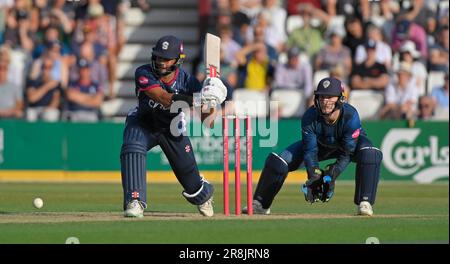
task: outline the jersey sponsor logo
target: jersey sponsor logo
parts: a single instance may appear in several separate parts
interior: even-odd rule
[[[152,108],[158,108],[162,110],[168,110],[171,108],[167,108],[162,105],[162,104],[155,101],[151,99],[149,99],[148,104],[149,107]]]
[[[144,76],[140,76],[138,79],[139,84],[144,85],[148,84],[149,82],[148,78]]]
[[[423,137],[420,137],[421,129],[406,129],[396,128],[390,130],[385,136],[381,145],[381,150],[383,154],[383,164],[387,170],[401,177],[411,176],[417,183],[430,183],[436,180],[449,177],[449,149],[448,144],[439,146],[439,137],[435,135],[429,135],[425,142]],[[418,146],[417,142],[427,143],[427,145]]]
[[[352,139],[353,137],[355,139],[359,137],[360,133],[360,129],[358,129],[354,131],[352,135]]]

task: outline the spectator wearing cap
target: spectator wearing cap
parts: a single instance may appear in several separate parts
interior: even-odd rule
[[[313,89],[312,74],[312,67],[308,60],[304,60],[300,58],[300,53],[299,49],[294,47],[287,52],[288,60],[286,63],[278,63],[276,67],[275,72],[274,81],[272,85],[273,89],[295,89],[302,90],[304,94],[305,98],[311,98]]]
[[[376,61],[381,64],[382,64],[389,70],[392,66],[392,51],[389,45],[385,42],[383,34],[380,28],[373,24],[369,24],[366,29],[367,33],[367,39],[374,40],[376,43]],[[365,61],[367,57],[366,50],[364,45],[359,45],[356,50],[355,56],[354,60],[357,65]]]
[[[386,89],[385,94],[385,104],[380,112],[380,119],[409,119],[414,117],[415,110],[419,95],[418,94],[418,89],[415,85],[412,79],[411,65],[406,62],[402,62],[399,67],[396,71],[396,76]]]
[[[351,53],[349,48],[343,45],[343,39],[345,35],[344,29],[335,27],[329,31],[328,36],[328,44],[320,50],[316,58],[315,63],[315,70],[326,70],[328,71],[335,66],[340,65],[344,70],[344,80],[346,80],[351,72],[352,64]]]
[[[23,105],[22,90],[21,86],[17,86],[13,83],[8,80],[8,74],[10,59],[8,51],[5,47],[1,47],[0,50],[0,119],[11,118],[19,118],[23,117]]]
[[[409,40],[415,43],[417,49],[420,53],[422,58],[428,58],[428,50],[426,33],[423,27],[415,23],[408,20],[399,20],[396,24],[392,32],[392,43],[391,47],[394,52],[398,52],[398,51],[405,41]]]
[[[447,72],[444,78],[445,81],[443,86],[441,87],[434,87],[431,93],[432,96],[436,102],[438,108],[444,108],[449,109],[449,76],[448,72]]]
[[[103,101],[103,88],[98,84],[93,82],[91,78],[91,65],[85,60],[82,59],[77,63],[80,70],[80,78],[75,82],[70,84],[67,91],[67,99],[68,103],[67,108],[67,117],[70,121],[77,122],[95,122],[99,120],[100,107]]]
[[[47,49],[53,47],[54,44],[58,44],[60,47],[60,54],[63,56],[69,55],[70,51],[69,47],[60,41],[60,34],[58,28],[51,26],[49,26],[45,31],[44,40],[34,48],[32,55],[32,58],[35,59],[39,58],[45,51]]]
[[[419,95],[425,94],[426,90],[426,82],[428,74],[424,64],[420,60],[420,53],[416,50],[415,45],[412,41],[405,41],[399,50],[400,54],[400,61],[404,61],[408,63],[412,66],[411,73],[412,71],[412,79],[416,86],[419,90]]]
[[[96,57],[94,45],[89,42],[85,42],[80,45],[79,49],[79,53],[77,57],[73,56],[70,64],[69,73],[69,78],[70,82],[76,81],[79,77],[80,70],[78,62],[80,60],[84,60],[88,62],[90,66],[91,76],[91,80],[95,83],[107,85],[109,80],[108,75],[107,63],[107,59],[106,55],[101,55],[103,56]]]
[[[59,120],[60,113],[59,109],[60,105],[60,97],[61,93],[59,88],[60,86],[60,82],[54,79],[52,75],[53,66],[54,62],[50,56],[45,56],[42,60],[40,75],[35,79],[29,79],[27,83],[25,96],[26,96],[27,107],[26,112],[26,117],[28,121],[32,121],[43,120],[49,122],[55,122]]]
[[[372,40],[368,40],[365,45],[367,57],[366,61],[360,64],[355,65],[350,76],[350,84],[351,90],[365,90],[369,89],[374,90],[380,90],[384,91],[386,87],[389,83],[389,76],[386,67],[376,61],[376,42]]]

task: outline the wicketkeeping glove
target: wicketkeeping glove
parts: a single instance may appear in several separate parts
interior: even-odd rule
[[[333,197],[334,193],[335,185],[335,181],[338,175],[337,169],[335,164],[330,164],[328,165],[327,165],[323,173],[322,182],[323,180],[323,191],[322,202],[327,202]]]
[[[310,171],[308,171],[308,180],[303,184],[301,189],[304,194],[305,198],[306,201],[312,204],[313,203],[318,201],[322,199],[322,172],[319,168],[315,168]]]

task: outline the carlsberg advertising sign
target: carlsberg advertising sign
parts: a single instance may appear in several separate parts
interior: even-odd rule
[[[387,132],[382,141],[381,146],[381,150],[384,156],[383,161],[383,165],[385,168],[385,173],[389,173],[399,178],[406,177],[410,178],[419,183],[430,183],[437,180],[445,178],[449,179],[449,151],[448,142],[445,144],[439,136],[429,132],[424,128],[392,128]],[[448,128],[447,130],[447,140],[448,138]]]

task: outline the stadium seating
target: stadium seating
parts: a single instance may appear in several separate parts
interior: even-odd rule
[[[279,117],[283,118],[287,118],[300,117],[304,113],[306,101],[304,97],[304,94],[302,90],[282,89],[277,89],[272,92],[270,97],[270,101],[273,102],[275,101],[278,102],[279,112]]]
[[[263,118],[267,117],[268,107],[267,108],[268,102],[268,94],[264,91],[259,91],[251,90],[244,88],[240,88],[233,91],[233,99],[236,111],[236,115],[241,116],[245,116],[247,115],[253,117]]]
[[[350,94],[348,102],[357,109],[361,120],[370,119],[377,119],[378,115],[378,111],[384,103],[384,96],[382,92],[380,92],[369,90],[353,90]]]
[[[434,88],[443,86],[445,82],[444,78],[445,74],[445,72],[437,71],[433,71],[429,72],[427,80],[427,89],[428,93],[432,93],[431,92]]]

